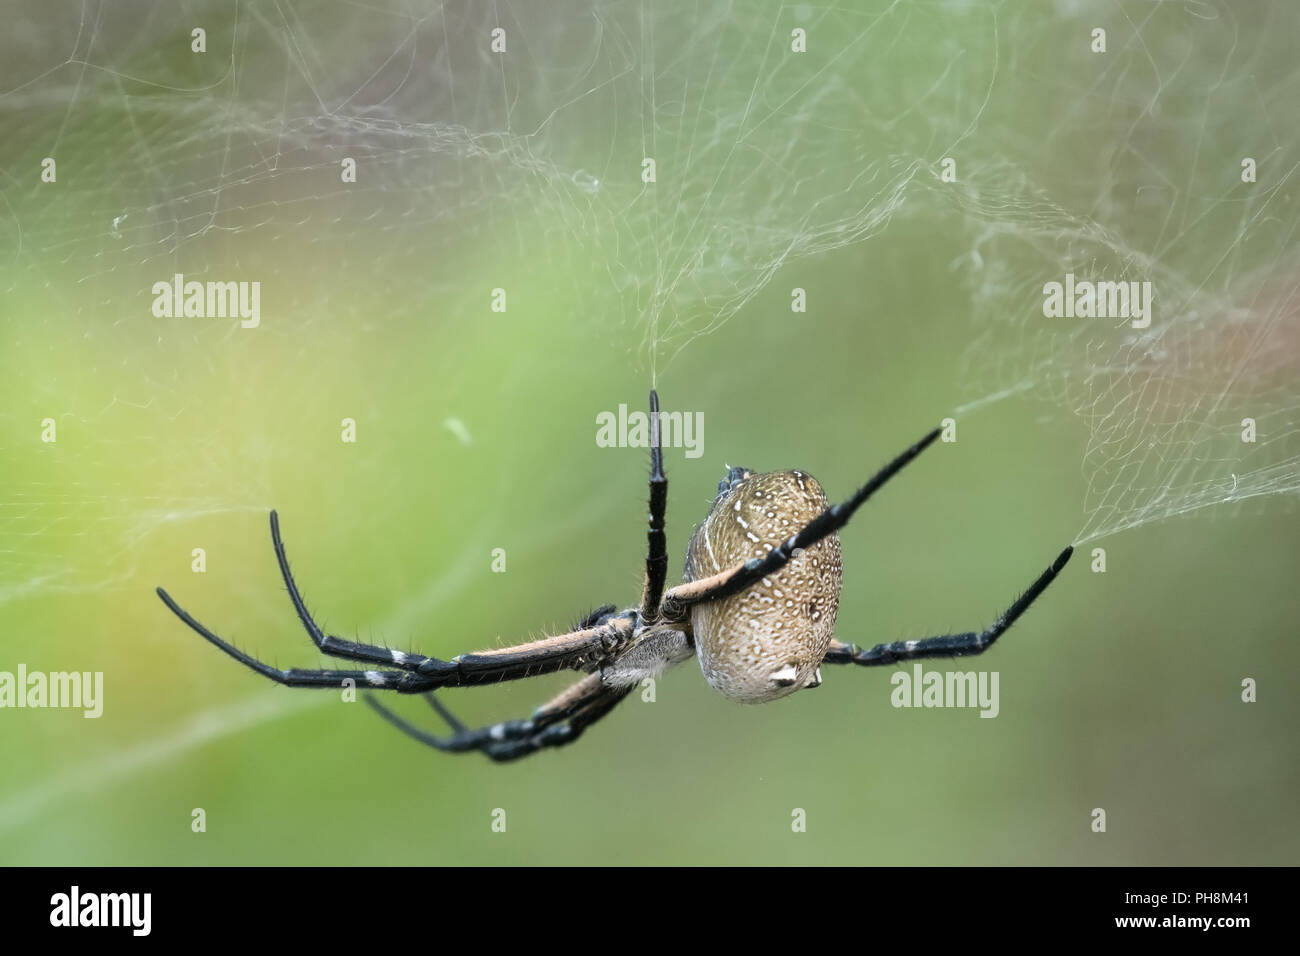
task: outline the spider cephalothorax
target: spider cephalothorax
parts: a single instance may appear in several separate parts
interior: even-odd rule
[[[186,624],[220,649],[264,676],[288,686],[330,688],[352,685],[423,696],[451,727],[451,735],[437,736],[412,725],[368,695],[366,700],[389,721],[413,737],[442,751],[480,751],[496,760],[513,760],[542,748],[569,743],[616,706],[638,683],[696,655],[708,683],[731,700],[752,703],[770,701],[821,683],[821,664],[884,665],[915,658],[959,656],[984,652],[1042,593],[1068,561],[1073,547],[1068,547],[994,623],[982,631],[874,645],[865,651],[832,638],[843,578],[838,532],[870,496],[939,437],[937,428],[893,460],[846,501],[830,507],[820,484],[803,470],[758,473],[731,467],[709,513],[690,539],[683,583],[666,591],[667,557],[664,523],[667,493],[660,446],[658,397],[650,392],[651,456],[649,543],[641,601],[636,607],[603,606],[585,617],[573,631],[518,645],[441,659],[350,641],[323,633],[308,612],[290,572],[275,511],[271,513],[272,538],[281,573],[302,624],[323,654],[371,665],[367,670],[278,670],[234,647],[187,613],[160,587],[158,596]],[[438,688],[471,686],[567,670],[587,674],[527,718],[473,730],[460,723],[432,693]]]

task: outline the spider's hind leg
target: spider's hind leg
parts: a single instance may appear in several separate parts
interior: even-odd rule
[[[1060,553],[1049,567],[988,627],[981,631],[937,636],[916,640],[882,643],[865,650],[834,639],[822,661],[829,664],[854,664],[862,666],[886,666],[908,660],[959,657],[983,653],[1004,633],[1012,626],[1056,578],[1068,562],[1073,552],[1073,546],[1068,546]]]
[[[872,495],[939,438],[942,429],[936,428],[883,467],[848,499],[827,509],[761,558],[755,557],[732,568],[707,577],[681,584],[667,591],[661,601],[659,619],[670,624],[682,624],[689,620],[691,608],[698,604],[721,600],[741,592],[785,566],[797,551],[809,547],[844,527],[857,511]],[[744,469],[732,469],[723,485],[729,484],[738,471],[743,474]],[[726,493],[720,484],[719,493]]]

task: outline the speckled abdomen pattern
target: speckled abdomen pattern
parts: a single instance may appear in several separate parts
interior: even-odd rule
[[[709,684],[729,699],[750,704],[774,700],[813,683],[832,636],[842,584],[841,546],[837,535],[831,535],[793,557],[782,569],[741,593],[721,601],[696,606],[690,613],[696,647],[703,673]],[[768,553],[827,508],[827,497],[816,479],[800,470],[748,475],[719,497],[710,513],[691,538],[686,564],[686,580],[702,579]]]

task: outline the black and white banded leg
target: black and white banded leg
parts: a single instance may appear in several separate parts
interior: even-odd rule
[[[366,702],[391,724],[418,741],[443,752],[462,752],[476,750],[497,761],[515,760],[544,748],[562,746],[577,740],[585,729],[607,714],[628,695],[632,687],[611,687],[604,684],[598,672],[585,677],[536,710],[529,719],[507,721],[472,730],[459,720],[431,693],[423,695],[427,701],[452,730],[449,736],[438,736],[415,726],[393,712],[371,695],[366,696]]]
[[[665,529],[665,514],[667,501],[668,483],[663,468],[658,395],[653,389],[650,394],[651,450],[651,473],[649,481],[649,524],[647,539],[648,548],[640,614],[642,621],[647,624],[654,623],[658,615],[664,591],[668,565]]]
[[[571,668],[586,661],[612,655],[631,638],[635,625],[635,612],[620,616],[608,616],[599,624],[595,615],[574,631],[507,648],[485,650],[445,660],[349,641],[323,633],[310,614],[289,569],[276,512],[270,512],[271,535],[282,576],[299,619],[319,651],[333,657],[381,665],[373,669],[357,670],[325,669],[278,669],[238,649],[190,615],[160,586],[156,594],[177,617],[216,647],[261,675],[286,686],[336,689],[349,679],[358,687],[418,694],[444,686],[467,686],[524,678]]]
[[[796,551],[809,547],[845,526],[859,507],[904,467],[917,457],[939,437],[941,429],[936,428],[885,466],[847,500],[828,508],[797,532],[761,558],[755,558],[720,573],[675,587],[664,595],[660,618],[668,624],[686,622],[693,605],[724,599],[740,592],[782,568],[792,557]]]
[[[881,666],[909,660],[940,657],[958,657],[979,654],[988,649],[1032,604],[1052,582],[1068,562],[1073,552],[1073,545],[1062,551],[1054,561],[1008,609],[983,631],[938,636],[914,640],[878,644],[866,650],[861,649],[855,645],[833,640],[823,660],[826,664],[855,664],[863,666]]]

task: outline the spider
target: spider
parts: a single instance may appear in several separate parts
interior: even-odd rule
[[[1069,560],[1074,547],[1066,547],[1043,573],[985,630],[874,645],[866,650],[832,637],[843,580],[838,533],[863,503],[940,436],[937,428],[892,460],[845,502],[831,506],[819,482],[801,469],[761,473],[738,467],[730,468],[704,521],[694,531],[687,549],[684,582],[665,591],[668,561],[664,528],[668,483],[663,469],[657,392],[651,390],[648,548],[640,602],[632,607],[602,606],[584,617],[572,631],[505,648],[484,650],[444,660],[341,639],[324,633],[310,615],[290,571],[276,512],[270,514],[271,535],[281,574],[302,625],[323,654],[371,665],[374,669],[277,669],[236,648],[190,615],[161,587],[156,593],[178,618],[218,648],[263,676],[290,687],[339,688],[346,681],[376,690],[421,695],[449,726],[452,733],[440,737],[409,723],[368,694],[365,700],[389,722],[422,743],[446,752],[478,751],[497,761],[514,760],[542,749],[569,744],[623,700],[640,682],[696,655],[707,682],[729,700],[746,703],[768,702],[822,684],[821,664],[891,665],[905,660],[978,654],[988,649],[1048,587]],[[586,674],[526,718],[472,730],[459,721],[432,693],[437,688],[472,686],[545,674],[568,669]]]

